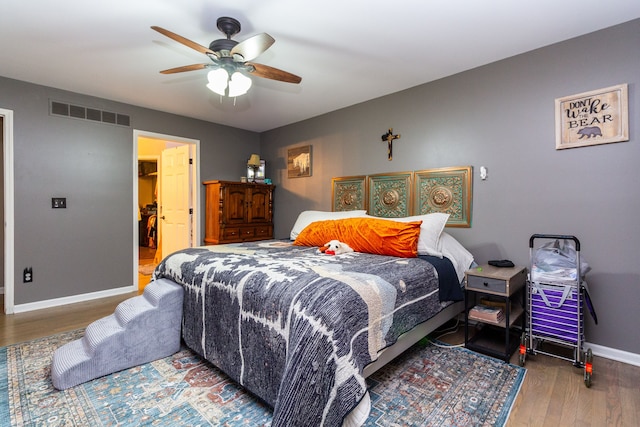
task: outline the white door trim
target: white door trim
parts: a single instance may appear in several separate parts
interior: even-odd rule
[[[133,175],[132,179],[134,192],[133,193],[132,210],[133,218],[132,237],[134,261],[133,266],[133,283],[136,290],[138,287],[138,247],[139,243],[137,238],[138,234],[138,213],[136,207],[138,203],[138,179],[137,172],[138,150],[138,139],[142,137],[147,138],[165,141],[182,143],[190,145],[193,160],[193,164],[191,169],[191,184],[192,188],[191,203],[193,210],[191,229],[193,234],[192,241],[194,245],[199,245],[201,233],[199,213],[200,199],[200,188],[198,184],[200,181],[200,140],[146,131],[140,130],[134,130],[133,137]]]
[[[0,109],[0,116],[4,117],[3,134],[3,155],[4,177],[4,293],[4,309],[6,314],[13,314],[14,310],[14,287],[15,275],[14,266],[15,260],[14,255],[15,241],[14,230],[15,232],[14,203],[14,152],[13,129],[13,110]]]

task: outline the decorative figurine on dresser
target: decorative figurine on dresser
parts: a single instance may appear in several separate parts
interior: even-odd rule
[[[205,236],[204,241],[205,245],[273,239],[273,193],[275,186],[268,184],[213,180],[204,182],[206,193],[205,220]]]

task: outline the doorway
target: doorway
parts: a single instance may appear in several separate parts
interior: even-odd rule
[[[138,147],[138,219],[139,223],[138,232],[138,264],[139,290],[148,284],[153,270],[157,264],[156,255],[158,247],[158,194],[159,178],[158,174],[159,156],[141,154],[147,151],[155,151],[152,146],[148,148],[148,144],[158,145],[158,151],[164,148],[164,142],[140,140]]]
[[[149,283],[153,269],[169,251],[197,245],[200,232],[198,212],[199,200],[199,141],[186,138],[141,131],[134,131],[134,159],[135,163],[134,192],[134,265],[136,269],[134,276],[134,282],[140,291]],[[174,164],[172,153],[176,151],[187,154],[184,166],[184,179],[176,181],[173,176]],[[176,211],[186,211],[181,220],[182,227],[178,228],[180,234],[176,235],[174,211]],[[187,206],[186,210],[182,208],[176,209],[176,198],[172,196],[175,192],[182,195],[181,206]]]

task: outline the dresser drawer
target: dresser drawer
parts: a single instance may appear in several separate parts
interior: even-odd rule
[[[255,233],[255,228],[253,227],[244,227],[246,228],[241,228],[240,231],[241,237],[244,239],[249,239],[254,237]]]
[[[238,228],[224,228],[222,231],[223,237],[222,235],[222,240],[230,240],[239,239],[240,235],[240,229]]]
[[[506,280],[497,279],[478,276],[467,275],[467,288],[471,289],[484,290],[499,293],[506,293],[507,289],[507,285]]]
[[[257,226],[255,229],[255,236],[258,237],[266,239],[270,239],[272,236],[271,227],[269,226]]]

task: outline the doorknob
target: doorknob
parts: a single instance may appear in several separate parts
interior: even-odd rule
[[[160,217],[160,219],[165,220],[165,216],[163,215],[164,216]]]

